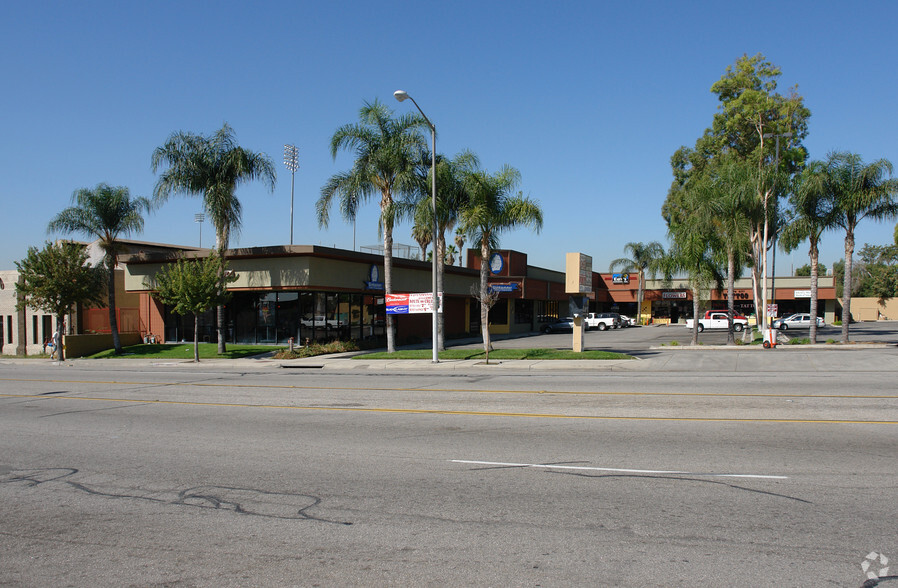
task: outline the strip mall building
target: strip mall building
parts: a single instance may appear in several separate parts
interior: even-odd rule
[[[297,342],[334,339],[378,340],[384,337],[386,311],[383,280],[383,256],[325,247],[296,245],[228,250],[228,263],[237,280],[229,286],[232,296],[226,307],[226,334],[228,342],[285,344],[291,336]],[[538,331],[542,324],[569,313],[564,273],[528,265],[526,253],[503,249],[491,255],[489,283],[499,297],[490,312],[490,331],[499,334]],[[193,318],[176,316],[151,296],[154,274],[180,254],[155,250],[122,257],[125,291],[139,296],[139,326],[142,336],[161,341],[193,340]],[[465,266],[446,266],[444,274],[444,331],[449,339],[479,333],[479,304],[471,293],[479,281],[480,252],[469,248]],[[670,283],[647,282],[642,312],[656,323],[680,322],[692,314],[692,294],[684,280]],[[590,310],[636,315],[637,274],[593,273]],[[771,282],[770,298],[777,303],[780,315],[807,311],[809,306],[809,277],[780,277]],[[393,291],[398,293],[429,292],[431,288],[431,263],[394,256]],[[429,339],[432,330],[429,314],[394,315],[397,343],[402,344]],[[820,314],[830,323],[835,317],[837,306],[832,276],[821,277],[818,290]],[[753,312],[750,281],[741,279],[736,286],[737,310],[745,315]],[[211,311],[200,317],[200,339],[215,341],[215,320]],[[709,292],[710,308],[726,308],[725,292]],[[190,255],[205,255],[209,253],[193,251]]]
[[[229,268],[238,278],[230,287],[233,295],[225,309],[228,342],[286,344],[291,336],[297,343],[338,338],[377,342],[384,340],[386,311],[383,280],[383,256],[319,246],[279,246],[228,250]],[[174,342],[193,339],[193,318],[177,316],[153,298],[150,284],[156,272],[179,256],[205,256],[210,250],[136,241],[123,241],[127,254],[119,256],[121,270],[117,280],[117,319],[120,331],[134,339]],[[499,296],[490,313],[490,331],[497,334],[535,332],[546,322],[569,314],[569,296],[565,291],[565,273],[528,265],[526,253],[504,249],[491,255],[489,283]],[[0,355],[33,355],[47,351],[44,344],[56,328],[55,318],[30,308],[16,309],[16,285],[20,279],[17,271],[0,271]],[[444,281],[444,327],[448,339],[479,334],[479,304],[471,293],[479,284],[480,252],[468,249],[465,266],[446,266]],[[647,281],[642,311],[657,324],[682,322],[692,314],[692,294],[685,282]],[[637,276],[593,272],[589,309],[636,316]],[[770,283],[769,298],[777,303],[779,316],[808,311],[810,291],[809,277],[778,277]],[[399,293],[430,292],[431,263],[394,256],[393,291]],[[66,319],[66,335],[109,333],[107,308],[78,308]],[[429,314],[395,315],[396,340],[400,344],[429,340],[432,326]],[[841,313],[831,276],[823,276],[819,283],[820,313],[829,324]],[[739,280],[736,285],[736,309],[746,315],[753,312],[750,280]],[[200,317],[201,340],[213,342],[217,334],[212,311]],[[708,292],[709,308],[726,308],[725,292]],[[872,307],[869,316],[861,314],[860,298],[853,300],[856,320],[874,320],[882,314]],[[74,338],[66,348],[76,354]],[[91,257],[101,259],[99,249]]]

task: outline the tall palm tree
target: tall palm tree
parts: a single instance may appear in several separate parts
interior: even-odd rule
[[[446,232],[456,226],[460,212],[467,204],[468,198],[463,179],[465,174],[476,170],[480,163],[476,155],[469,151],[464,151],[451,159],[441,156],[436,157],[436,171],[437,203],[436,216],[437,234],[434,243],[434,250],[438,256],[437,261],[437,291],[443,291],[444,268],[446,261]],[[421,175],[416,201],[410,202],[412,209],[409,214],[414,220],[413,235],[424,234],[430,236],[433,231],[432,177],[427,165],[426,174]],[[444,316],[441,312],[438,316],[438,350],[445,349]]]
[[[155,174],[161,167],[167,166],[157,181],[154,192],[155,202],[162,203],[174,194],[202,197],[204,208],[216,230],[216,247],[219,257],[225,261],[231,235],[238,235],[241,225],[242,206],[235,193],[238,186],[256,180],[263,181],[273,193],[276,181],[276,169],[270,158],[265,153],[255,153],[238,145],[232,128],[225,122],[223,127],[210,137],[182,132],[173,133],[164,145],[155,149],[152,156],[152,169]],[[226,353],[224,306],[218,305],[217,310],[217,324],[218,354]],[[221,279],[223,289],[225,284],[223,262]]]
[[[723,278],[720,268],[722,259],[714,252],[720,250],[720,244],[715,242],[716,234],[704,215],[694,214],[683,222],[671,227],[669,233],[672,243],[667,253],[660,263],[666,280],[670,280],[674,273],[685,272],[688,277],[693,299],[693,324],[691,344],[697,346],[701,295],[714,284],[717,290],[722,290]]]
[[[810,311],[811,318],[809,338],[812,344],[817,343],[817,324],[815,318],[818,311],[819,245],[822,233],[835,227],[835,205],[834,196],[826,165],[819,161],[812,161],[797,178],[797,184],[790,197],[791,217],[780,237],[780,245],[786,253],[793,250],[806,239],[809,244],[809,255],[811,266],[811,288]]]
[[[380,195],[380,211],[379,223],[382,230],[384,251],[384,283],[386,295],[392,294],[392,271],[393,227],[399,212],[395,197],[416,192],[418,181],[416,165],[427,151],[427,142],[421,130],[430,128],[421,116],[410,114],[394,117],[392,111],[376,99],[373,103],[365,102],[359,112],[359,122],[347,124],[337,129],[331,139],[330,150],[334,160],[341,149],[353,151],[356,158],[351,170],[333,175],[322,189],[316,207],[319,225],[326,228],[329,220],[329,210],[335,199],[339,199],[340,210],[345,220],[354,221],[359,205],[374,195]],[[391,353],[395,351],[392,315],[386,314],[387,350]]]
[[[626,273],[637,272],[638,276],[637,307],[637,324],[643,324],[641,318],[646,276],[647,271],[654,280],[660,268],[659,263],[664,255],[664,248],[660,243],[653,241],[648,243],[638,242],[628,242],[624,247],[624,252],[629,256],[615,259],[610,264],[609,268],[612,272],[616,270]]]
[[[755,197],[756,182],[753,166],[737,159],[733,159],[711,167],[708,176],[696,186],[698,211],[710,224],[710,228],[715,234],[715,242],[723,248],[727,262],[728,345],[735,345],[734,317],[735,313],[735,282],[750,257],[751,208]]]
[[[101,182],[93,189],[82,188],[72,194],[72,206],[61,211],[48,225],[48,233],[58,232],[64,234],[79,233],[95,237],[104,253],[104,262],[108,272],[108,304],[109,320],[115,354],[122,354],[122,347],[117,323],[115,289],[115,271],[120,244],[118,239],[143,230],[144,222],[142,214],[151,211],[151,202],[145,197],[132,198],[127,187],[113,187]]]
[[[882,159],[869,163],[864,163],[860,155],[847,152],[837,152],[829,155],[827,163],[827,171],[832,182],[835,199],[836,224],[845,230],[845,269],[843,293],[842,330],[842,343],[849,342],[852,258],[855,246],[855,231],[859,222],[864,219],[878,220],[893,219],[898,215],[898,179],[892,177],[893,167],[890,161]]]
[[[543,217],[542,211],[537,201],[524,196],[519,192],[513,196],[512,192],[520,182],[520,174],[518,170],[507,165],[498,172],[492,175],[480,170],[465,172],[464,177],[464,186],[469,199],[467,204],[460,212],[460,226],[472,241],[479,243],[481,256],[480,277],[480,317],[484,348],[487,353],[490,348],[489,317],[488,267],[490,251],[498,247],[499,235],[508,230],[522,226],[530,227],[538,232],[542,229]]]

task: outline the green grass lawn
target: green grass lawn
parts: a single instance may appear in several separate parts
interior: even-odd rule
[[[627,359],[634,359],[633,357],[625,354],[594,350],[576,353],[571,350],[543,349],[494,349],[489,355],[490,359],[503,360],[555,360],[564,359],[587,360]],[[394,353],[379,352],[355,356],[354,359],[432,359],[432,349],[417,349],[415,350],[401,350]],[[437,353],[440,359],[452,360],[485,359],[485,355],[482,349],[450,349]]]
[[[194,345],[190,343],[180,344],[141,344],[123,347],[124,354],[117,357],[111,349],[89,356],[92,359],[99,359],[116,357],[146,359],[181,359],[192,360],[194,356]],[[199,343],[199,359],[211,359],[216,358],[235,359],[277,351],[284,348],[273,346],[228,344],[226,353],[221,355],[217,354],[217,343]]]

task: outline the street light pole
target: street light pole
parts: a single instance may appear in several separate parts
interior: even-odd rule
[[[293,227],[294,197],[295,173],[298,168],[298,149],[292,144],[288,144],[284,146],[284,164],[291,172],[291,196],[290,219],[290,245],[293,245]]]
[[[780,154],[780,137],[787,138],[792,137],[793,133],[791,131],[782,133],[763,133],[762,138],[775,138],[775,148],[776,152],[775,161],[775,171],[779,172]],[[771,298],[770,305],[776,304],[775,281],[775,269],[776,247],[777,236],[779,231],[775,230],[773,237],[773,250],[771,274]],[[766,292],[766,283],[765,285],[765,294]],[[765,310],[765,318],[766,316],[766,308]],[[766,270],[765,275],[766,278]]]
[[[432,363],[439,363],[438,352],[438,313],[439,305],[437,276],[438,272],[437,267],[438,244],[437,229],[436,175],[435,160],[435,126],[424,113],[414,99],[406,91],[398,90],[393,95],[400,102],[410,99],[432,130],[432,147],[431,151],[432,161],[431,169],[432,181],[432,238],[434,246],[432,261]]]

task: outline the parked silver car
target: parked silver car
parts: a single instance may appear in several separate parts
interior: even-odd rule
[[[574,328],[574,321],[573,317],[564,317],[542,326],[541,330],[543,333],[572,332]]]
[[[797,313],[783,318],[774,320],[771,326],[775,329],[783,330],[794,329],[809,329],[811,325],[811,315],[808,313]],[[816,319],[818,328],[826,326],[824,321],[819,315]]]

